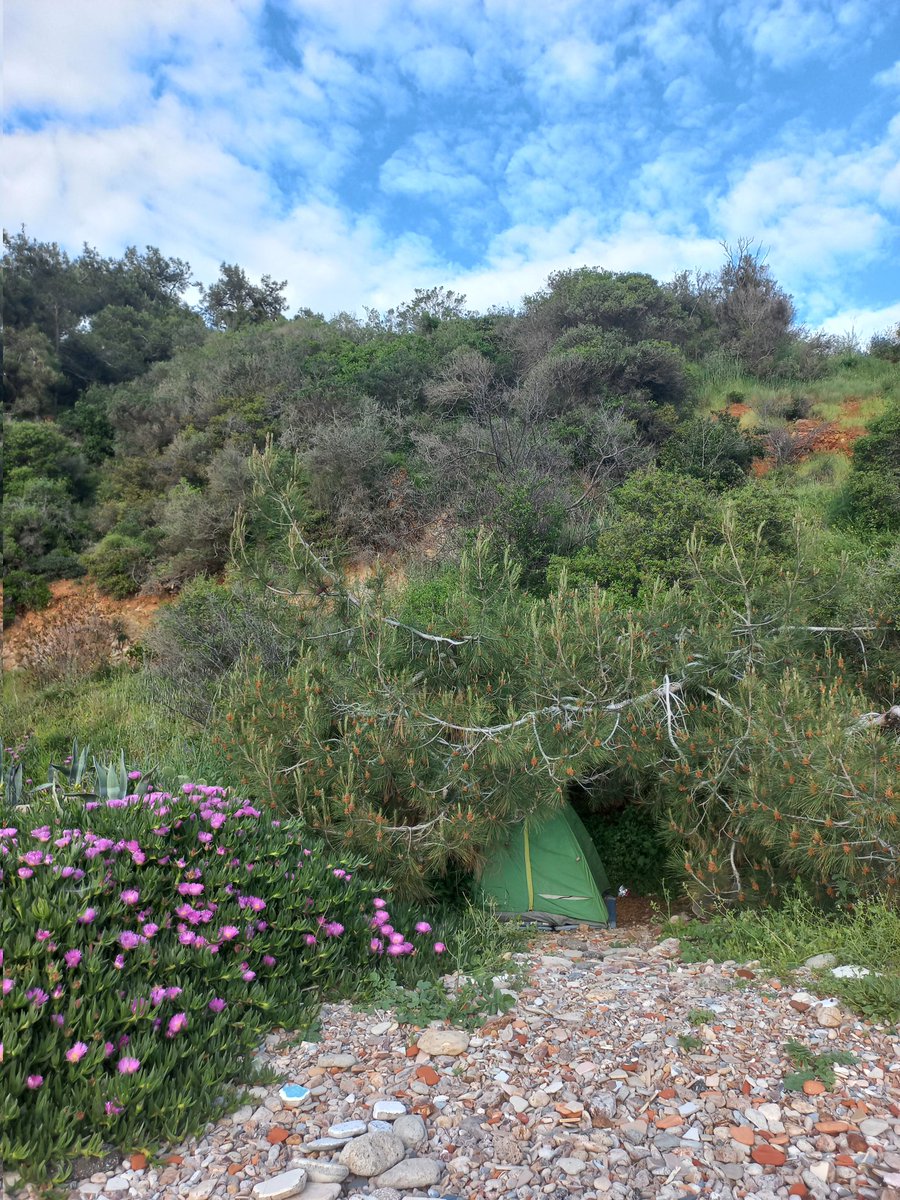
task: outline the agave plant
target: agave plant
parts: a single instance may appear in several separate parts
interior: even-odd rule
[[[134,772],[130,778],[125,762],[124,752],[120,751],[119,760],[106,763],[93,758],[95,782],[95,793],[101,800],[120,800],[130,795],[142,796],[146,794],[150,786],[151,772],[145,772],[137,779]]]
[[[2,782],[2,804],[11,808],[19,805],[23,802],[24,790],[24,780],[22,763],[15,755],[8,753],[6,749],[0,745],[0,782]]]
[[[89,751],[89,746],[80,747],[77,737],[73,741],[71,753],[65,765],[51,763],[48,772],[48,783],[39,790],[61,786],[69,790],[76,790],[81,787],[87,767]]]

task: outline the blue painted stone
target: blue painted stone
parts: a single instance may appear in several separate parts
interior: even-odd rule
[[[280,1088],[279,1095],[283,1103],[288,1107],[298,1105],[310,1095],[310,1089],[301,1085],[295,1084],[287,1084]]]

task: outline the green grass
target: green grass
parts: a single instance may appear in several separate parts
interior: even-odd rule
[[[698,408],[701,413],[720,411],[733,399],[737,398],[753,410],[742,417],[741,426],[748,430],[757,426],[761,419],[770,419],[791,397],[803,397],[810,403],[810,417],[850,426],[865,425],[882,411],[886,399],[900,388],[900,372],[895,365],[876,358],[861,356],[834,362],[827,375],[817,380],[780,381],[770,384],[743,375],[734,367],[730,370],[720,365],[711,370],[699,369],[697,374]],[[860,400],[859,411],[848,416],[842,408],[850,400]]]
[[[778,909],[736,911],[671,931],[682,938],[682,953],[687,961],[722,960],[748,961],[759,960],[768,971],[788,980],[807,958],[823,953],[833,953],[840,963],[870,968],[871,974],[860,979],[836,979],[828,970],[818,974],[813,985],[818,994],[836,996],[868,1019],[889,1022],[900,1020],[900,911],[878,901],[857,905],[851,910],[825,914],[807,897],[797,894]]]
[[[185,716],[166,707],[154,698],[142,672],[125,667],[75,684],[58,684],[38,689],[22,672],[6,672],[0,694],[0,729],[6,747],[28,742],[23,761],[36,782],[43,782],[50,762],[60,762],[69,753],[74,735],[100,759],[115,757],[123,750],[128,764],[145,770],[154,768],[162,781],[170,785],[189,775],[193,781],[216,783],[217,764],[203,737],[203,730]]]

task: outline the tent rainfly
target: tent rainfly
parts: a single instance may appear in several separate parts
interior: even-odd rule
[[[485,865],[479,880],[481,891],[494,899],[502,915],[515,915],[553,926],[577,924],[605,925],[611,920],[604,897],[609,891],[608,878],[596,848],[583,823],[569,804],[545,821],[527,820],[512,829],[509,839]]]

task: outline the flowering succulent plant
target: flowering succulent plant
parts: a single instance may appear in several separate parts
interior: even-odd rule
[[[186,785],[180,794],[157,792],[89,801],[75,796],[33,806],[27,816],[0,829],[0,941],[6,952],[0,959],[0,1023],[4,1031],[4,1096],[0,1101],[0,1159],[29,1177],[46,1178],[65,1173],[65,1159],[112,1144],[125,1148],[184,1136],[214,1115],[269,1028],[306,1028],[323,996],[350,994],[355,980],[375,962],[414,957],[435,962],[429,924],[421,920],[409,936],[395,929],[376,885],[353,861],[336,864],[324,848],[303,844],[303,834],[296,822],[278,821],[216,787]]]

